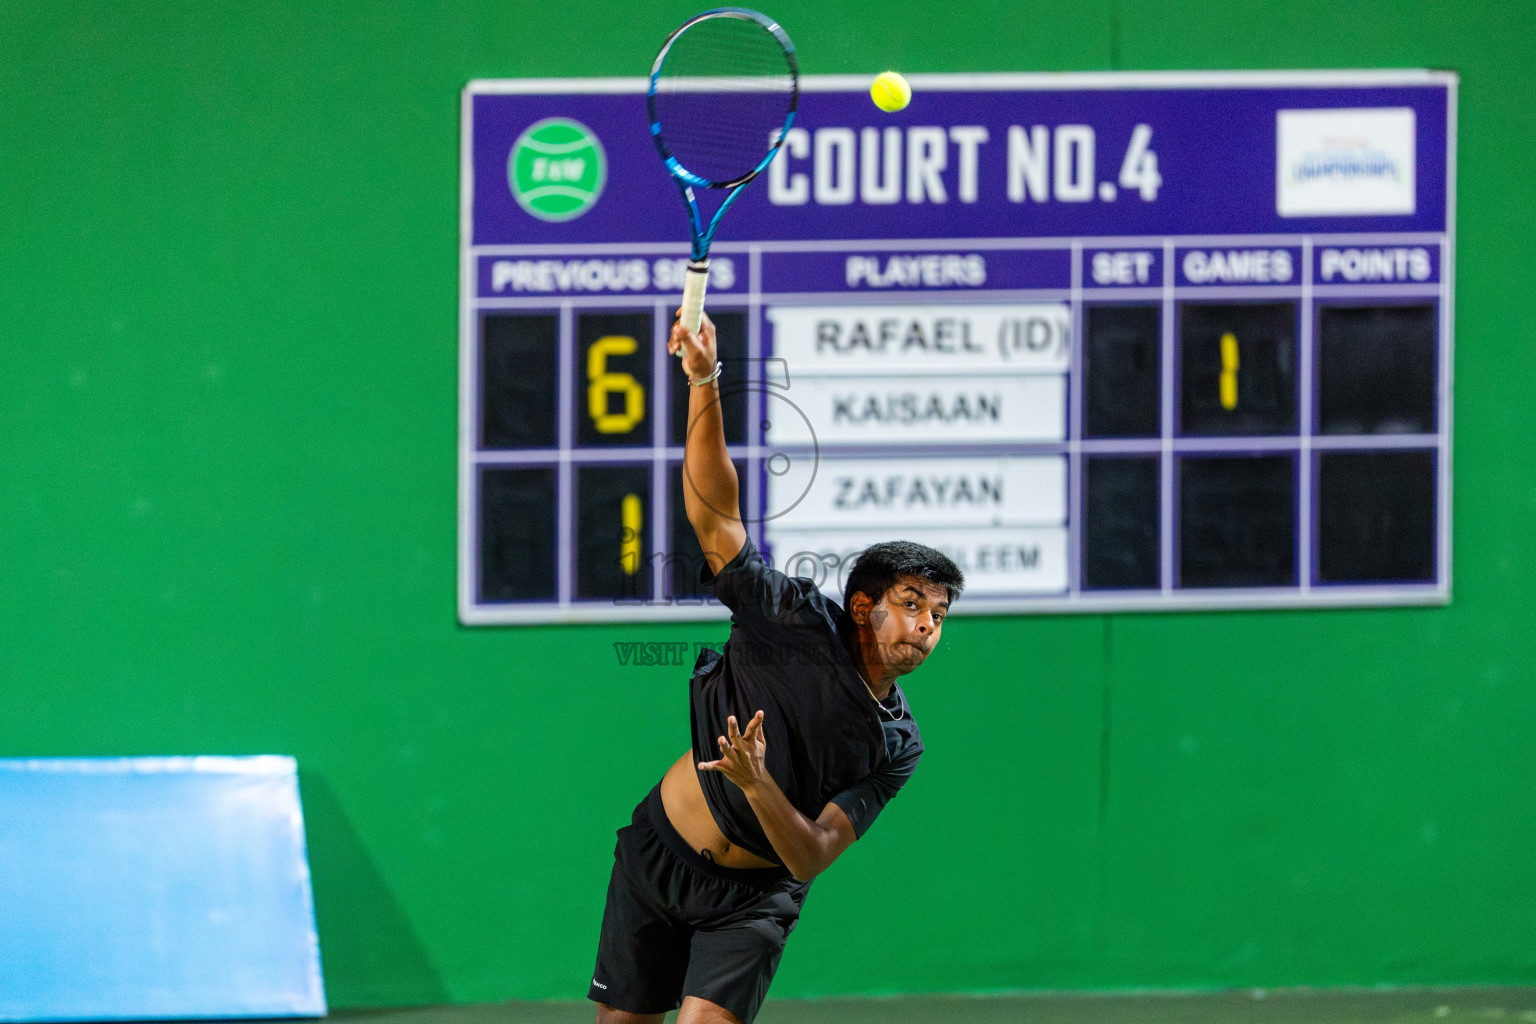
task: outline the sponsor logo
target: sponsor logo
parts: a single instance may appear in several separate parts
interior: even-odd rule
[[[592,984],[598,988],[606,991],[608,988],[608,986],[598,981],[594,977]]]
[[[1413,214],[1415,207],[1415,164],[1416,144],[1415,111],[1410,108],[1364,108],[1325,110],[1280,110],[1277,121],[1277,212],[1283,217]]]
[[[1402,180],[1403,170],[1397,161],[1388,153],[1362,145],[1351,147],[1347,142],[1337,147],[1304,154],[1289,170],[1294,183],[1323,178],[1333,178],[1341,181],[1385,179],[1395,183]]]
[[[600,197],[606,181],[606,155],[596,135],[582,123],[566,118],[546,118],[531,125],[518,137],[509,154],[507,172],[510,189],[520,206],[533,217],[550,222],[569,221],[588,211]]]

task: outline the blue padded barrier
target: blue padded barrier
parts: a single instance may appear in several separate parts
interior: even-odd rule
[[[290,756],[0,760],[0,1021],[38,1021],[323,1016],[326,1011],[296,769]]]

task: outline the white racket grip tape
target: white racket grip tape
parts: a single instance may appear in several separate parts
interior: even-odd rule
[[[695,333],[699,332],[708,276],[709,261],[706,259],[689,262],[685,276],[683,296],[681,307],[680,321],[688,331]]]

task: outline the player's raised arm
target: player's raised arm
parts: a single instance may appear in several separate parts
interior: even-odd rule
[[[707,316],[703,316],[698,334],[688,331],[681,322],[675,323],[668,344],[669,353],[680,354],[690,393],[684,467],[684,507],[712,572],[716,572],[741,550],[747,538],[740,511],[738,478],[727,449],[722,420],[715,327]]]

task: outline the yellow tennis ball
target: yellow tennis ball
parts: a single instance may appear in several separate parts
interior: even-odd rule
[[[909,104],[912,94],[911,87],[902,75],[894,71],[885,71],[875,78],[871,87],[871,97],[876,106],[887,113],[901,110]]]

